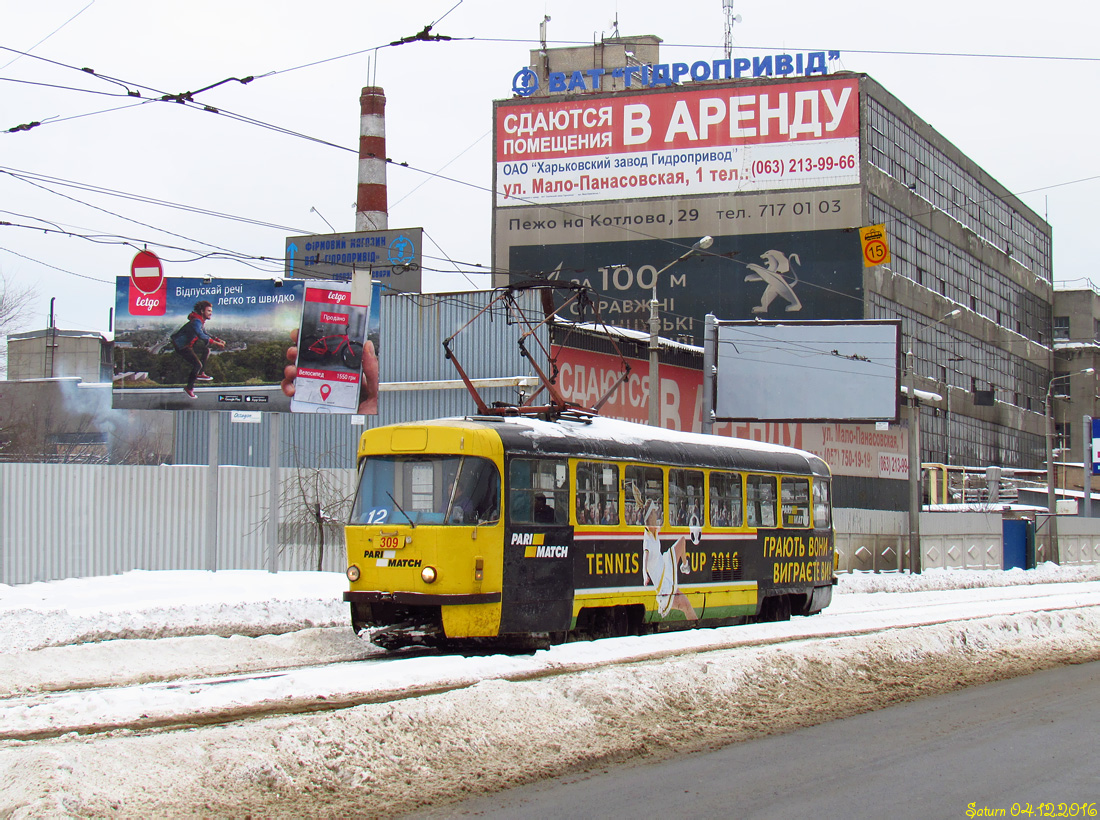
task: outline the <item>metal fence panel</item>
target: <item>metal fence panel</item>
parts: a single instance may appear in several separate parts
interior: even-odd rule
[[[223,466],[218,469],[216,559],[211,567],[206,537],[208,517],[216,513],[207,506],[210,469],[203,466],[145,466],[0,463],[0,583],[12,584],[119,573],[130,570],[231,569],[268,569],[269,468]],[[923,513],[921,517],[923,568],[1000,569],[1003,560],[1002,521],[1000,514]],[[899,555],[907,567],[907,522],[903,512],[839,509],[834,512],[840,571],[897,571]],[[321,476],[335,487],[326,501],[331,506],[354,491],[355,473],[352,469],[280,470],[280,519],[276,566],[282,570],[315,570],[318,539],[314,528],[293,512],[303,507],[298,482]],[[1062,560],[1067,565],[1100,565],[1100,519],[1065,518],[1059,520]],[[342,524],[332,522],[324,530],[326,549],[321,569],[342,572],[345,562]]]
[[[0,583],[12,584],[119,573],[135,569],[154,570],[209,569],[205,521],[215,512],[207,507],[208,468],[193,466],[129,466],[2,463],[0,473]],[[267,532],[269,471],[265,468],[219,467],[218,475],[216,569],[267,569]],[[315,569],[316,552],[309,539],[312,531],[299,524],[280,525],[278,568],[286,570]],[[342,526],[338,524],[326,528],[327,549],[323,569],[341,572],[345,564]],[[327,471],[348,495],[354,487],[353,470]],[[294,499],[295,472],[281,470],[282,498]]]

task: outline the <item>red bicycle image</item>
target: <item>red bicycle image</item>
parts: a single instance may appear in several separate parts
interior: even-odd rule
[[[335,334],[316,338],[305,338],[306,344],[301,348],[299,355],[302,361],[323,364],[341,363],[350,370],[355,370],[361,367],[362,357],[362,345],[352,342],[346,334]]]

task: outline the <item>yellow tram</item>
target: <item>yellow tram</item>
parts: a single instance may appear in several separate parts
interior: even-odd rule
[[[380,427],[363,432],[358,449],[359,486],[346,533],[350,589],[345,593],[354,630],[383,647],[495,644],[530,648],[573,639],[789,618],[817,613],[831,602],[835,568],[829,469],[821,459],[801,450],[744,440],[677,432],[599,417],[567,415],[552,421],[526,416],[478,416]]]

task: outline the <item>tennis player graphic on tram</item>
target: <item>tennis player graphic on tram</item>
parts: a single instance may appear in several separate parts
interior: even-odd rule
[[[679,573],[689,574],[690,570],[687,554],[687,536],[681,536],[669,545],[663,545],[660,538],[660,529],[662,517],[661,502],[652,498],[646,500],[635,482],[631,487],[636,510],[642,510],[642,522],[644,526],[642,538],[642,566],[643,586],[654,586],[656,590],[656,601],[659,616],[666,619],[673,610],[681,612],[687,620],[697,620],[698,616],[686,595],[679,588]],[[692,535],[697,538],[694,527]]]

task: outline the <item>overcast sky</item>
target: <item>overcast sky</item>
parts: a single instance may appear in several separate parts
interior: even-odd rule
[[[550,45],[582,44],[612,33],[615,16],[622,35],[655,34],[663,39],[662,63],[722,59],[724,36],[723,0],[544,0],[422,0],[413,3],[331,0],[310,5],[279,0],[48,0],[0,0],[0,136],[0,223],[0,267],[8,281],[37,286],[39,298],[23,329],[46,327],[51,297],[60,328],[107,332],[116,275],[127,275],[135,249],[117,242],[120,236],[158,252],[169,276],[268,277],[281,267],[285,236],[354,229],[360,88],[380,84],[387,95],[387,154],[407,167],[388,166],[390,227],[423,226],[426,269],[455,272],[425,275],[426,290],[457,290],[489,286],[490,240],[493,99],[510,98],[512,75],[527,62],[546,13]],[[1094,97],[1100,74],[1094,39],[1100,27],[1100,6],[1084,2],[931,1],[924,4],[735,0],[734,56],[833,49],[843,53],[838,68],[870,74],[1041,215],[1048,214],[1054,233],[1055,280],[1083,284],[1092,274],[1093,200],[1100,192]],[[193,97],[223,113],[148,99],[255,75],[248,85],[230,82]],[[244,222],[111,196],[84,185],[248,219]],[[455,40],[379,48],[438,21],[433,31]],[[233,119],[231,113],[322,141],[312,141]],[[110,82],[73,69],[88,67],[121,82]],[[34,122],[44,125],[12,133],[7,129]],[[99,237],[98,243],[59,232]]]

